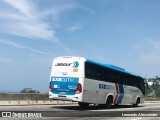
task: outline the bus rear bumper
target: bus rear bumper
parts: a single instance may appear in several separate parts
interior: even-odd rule
[[[70,101],[81,102],[80,98],[78,97],[80,96],[72,95],[62,95],[54,94],[51,92],[49,92],[49,99],[58,100],[66,101]]]

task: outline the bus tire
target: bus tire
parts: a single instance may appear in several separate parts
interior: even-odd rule
[[[103,109],[106,108],[106,104],[98,104],[98,107]]]
[[[106,109],[110,109],[113,102],[113,99],[110,95],[107,99],[106,104]]]
[[[114,107],[117,108],[119,107],[119,104],[114,104]]]
[[[78,103],[81,108],[88,108],[89,107],[89,103],[79,102]]]
[[[135,104],[133,104],[133,107],[138,107],[138,105],[140,102],[140,98],[138,97]]]
[[[110,109],[113,102],[113,97],[111,96],[109,96],[106,101],[106,104],[98,104],[99,107],[103,109],[106,109],[104,108],[109,109]]]

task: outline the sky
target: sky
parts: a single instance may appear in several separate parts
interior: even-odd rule
[[[50,75],[50,71],[49,66],[51,66],[53,58],[60,56],[75,56],[84,57],[95,61],[114,65],[136,74],[140,75],[147,78],[158,76],[160,76],[160,6],[160,0],[82,0],[9,0],[0,0],[0,91],[9,91],[11,92],[20,91],[25,88],[32,88],[41,92],[48,92],[48,87]]]

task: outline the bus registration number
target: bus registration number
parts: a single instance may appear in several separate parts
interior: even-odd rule
[[[63,91],[64,92],[60,92],[61,95],[65,95],[67,93]]]

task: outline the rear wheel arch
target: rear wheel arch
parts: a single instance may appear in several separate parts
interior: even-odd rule
[[[138,95],[137,99],[138,105],[140,102],[140,97]]]
[[[111,94],[109,94],[106,96],[106,100],[104,101],[107,101],[108,99],[112,99],[111,100],[113,104],[113,98],[114,100],[113,94],[109,93]]]
[[[140,98],[141,97],[137,96],[136,101],[136,103],[132,105],[135,107],[139,106],[137,105],[140,104]]]
[[[111,108],[111,106],[113,103],[113,94],[109,94],[106,96],[105,103],[103,104],[99,104],[97,105],[101,108],[107,108],[107,109]]]

